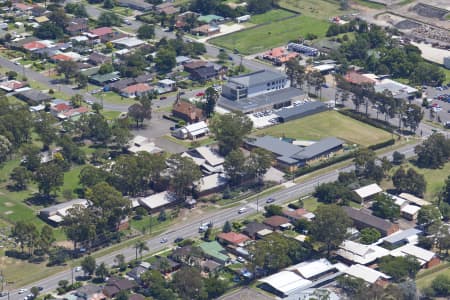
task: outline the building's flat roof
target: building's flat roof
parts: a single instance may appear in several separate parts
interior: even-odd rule
[[[417,92],[417,89],[412,87],[390,79],[384,79],[376,83],[374,87],[375,91],[380,93],[384,91],[385,90],[389,90],[394,96],[404,94],[409,94]]]
[[[374,195],[379,193],[383,191],[382,188],[375,183],[353,190],[357,195],[363,199]]]
[[[404,230],[390,235],[385,238],[384,239],[385,242],[392,244],[394,244],[403,240],[405,240],[412,236],[416,235],[421,233],[423,231],[414,228],[410,228],[405,230]]]
[[[75,199],[62,203],[58,204],[48,207],[41,209],[40,212],[50,213],[53,212],[70,208],[74,205],[86,205],[88,202],[88,200],[84,199]]]
[[[315,111],[319,112],[327,110],[327,106],[322,102],[318,101],[313,101],[315,102],[309,102],[299,105],[291,107],[284,108],[279,111],[275,112],[276,115],[283,119],[289,119],[295,117],[300,118],[308,115]]]
[[[317,260],[304,262],[298,264],[290,267],[287,269],[292,271],[294,270],[298,272],[303,278],[309,279],[316,276],[321,274],[332,270],[336,268],[327,260],[328,259],[322,258]]]
[[[397,196],[384,192],[382,193],[388,196],[394,200],[395,204],[399,206],[400,207],[401,207],[409,202],[407,200]]]
[[[241,111],[245,113],[248,112],[261,109],[271,105],[273,105],[286,102],[302,96],[304,95],[304,92],[295,88],[289,87],[283,89],[277,90],[260,95],[247,98],[243,98],[236,101],[230,100],[222,96],[220,98],[218,102],[219,106],[221,106],[227,109],[234,111]]]
[[[227,179],[224,175],[217,173],[215,173],[208,176],[205,176],[196,182],[196,188],[199,192],[211,190],[215,188],[223,186],[227,183]]]
[[[185,130],[188,132],[194,132],[203,129],[208,128],[208,126],[205,121],[201,121],[199,122],[187,125],[181,128],[187,129]]]
[[[350,261],[361,264],[367,264],[372,262],[379,258],[389,255],[390,251],[381,247],[374,245],[366,245],[355,242],[349,240],[345,240],[339,247],[337,254],[342,257]]]
[[[411,215],[416,215],[414,214],[418,213],[421,208],[422,207],[420,207],[416,205],[411,205],[409,204],[402,208],[401,207],[401,212],[404,213]]]
[[[205,159],[207,163],[214,167],[220,165],[224,163],[224,157],[221,156],[210,148],[206,146],[200,146],[202,147],[195,148],[195,150],[199,155]]]
[[[250,73],[233,77],[230,78],[229,81],[230,82],[248,87],[250,86],[257,85],[271,81],[287,79],[287,75],[267,69],[263,69]]]
[[[367,282],[372,284],[376,282],[379,278],[388,279],[390,279],[390,276],[378,271],[360,264],[356,264],[351,266],[343,272],[354,277],[362,279]]]
[[[310,280],[305,279],[293,272],[289,271],[281,271],[270,276],[261,279],[258,281],[265,283],[269,285],[276,290],[285,295],[288,295],[292,292],[303,287],[305,287],[312,283]]]

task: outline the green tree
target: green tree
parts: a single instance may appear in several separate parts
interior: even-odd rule
[[[263,149],[257,148],[252,151],[251,152],[246,166],[247,172],[251,177],[256,179],[260,183],[263,177],[271,166],[272,162],[272,157],[271,153]]]
[[[59,61],[57,64],[56,69],[57,73],[61,75],[64,75],[66,83],[69,83],[71,78],[75,77],[78,73],[78,67],[75,61]]]
[[[405,113],[405,117],[403,119],[403,126],[408,127],[414,132],[417,130],[418,126],[423,118],[423,113],[420,107],[414,104],[408,104],[406,107]]]
[[[119,269],[121,271],[125,270],[127,266],[126,261],[125,263],[125,258],[123,254],[117,254],[115,257],[114,261]]]
[[[189,299],[201,299],[200,296],[204,293],[203,288],[203,283],[201,275],[199,269],[193,267],[187,266],[183,266],[180,270],[173,275],[172,284],[174,288],[178,293],[179,295],[183,295],[184,298]]]
[[[107,277],[109,275],[109,271],[105,263],[101,263],[96,269],[95,271],[95,275],[101,279],[103,282],[106,276]]]
[[[136,253],[136,261],[138,258],[138,252],[140,257],[142,260],[142,254],[144,251],[148,251],[149,249],[145,241],[140,240],[136,242],[134,246]]]
[[[249,2],[248,0],[248,5],[247,7],[249,12],[251,12],[255,14],[261,14],[266,12],[272,9],[272,0],[250,0]]]
[[[81,73],[78,73],[75,78],[75,82],[77,83],[79,88],[82,89],[87,87],[88,83],[88,78],[85,74]]]
[[[205,291],[208,295],[207,299],[216,299],[226,292],[228,287],[226,281],[222,279],[217,275],[210,275],[208,278],[204,279],[204,285]]]
[[[87,256],[80,262],[83,272],[89,276],[93,275],[95,271],[96,267],[96,261],[94,257],[90,256]]]
[[[418,156],[417,163],[419,167],[435,169],[441,167],[450,157],[450,140],[447,140],[443,134],[439,133],[434,133],[420,145],[415,147],[415,152]]]
[[[234,150],[241,146],[244,138],[252,129],[253,124],[251,120],[245,115],[241,113],[230,113],[221,115],[216,115],[211,119],[210,129],[213,134],[218,141],[219,145],[219,150],[221,154],[225,156],[233,150]]]
[[[154,62],[155,60],[155,65],[158,72],[162,74],[169,73],[176,65],[176,52],[169,48],[164,48],[166,49],[161,49],[157,52]]]
[[[134,119],[136,123],[136,127],[139,128],[141,123],[142,126],[144,120],[146,119],[150,119],[151,117],[151,109],[149,109],[145,107],[141,104],[139,103],[135,103],[128,108],[128,116]]]
[[[422,206],[418,213],[417,222],[420,225],[427,227],[436,222],[440,222],[441,214],[438,208],[432,205],[425,205],[427,206]]]
[[[264,206],[265,214],[266,217],[277,216],[281,216],[282,214],[282,207],[277,205],[272,205],[274,204],[270,205]]]
[[[8,157],[11,153],[13,149],[13,146],[11,142],[4,136],[0,135],[0,163],[5,162]]]
[[[180,155],[173,155],[167,162],[169,166],[169,172],[171,177],[171,181],[170,183],[173,189],[176,196],[180,199],[184,199],[187,194],[189,193],[189,189],[193,186],[193,183],[201,178],[201,172],[198,166],[194,162],[191,158],[183,157]]]
[[[54,236],[53,231],[48,225],[44,225],[41,229],[38,244],[40,249],[46,253],[49,253],[49,251],[52,245],[56,240]]]
[[[373,228],[365,228],[361,230],[361,234],[360,239],[361,243],[366,244],[371,244],[377,241],[381,238],[381,233],[377,230]]]
[[[245,157],[240,149],[235,149],[230,152],[225,158],[224,163],[224,168],[225,172],[229,178],[230,184],[234,186],[240,184],[242,179],[246,172]]]
[[[329,256],[332,249],[336,248],[338,246],[344,241],[347,231],[347,229],[352,223],[342,208],[334,204],[329,205],[320,205],[315,212],[316,217],[311,226],[311,234],[314,240],[324,243],[326,246],[327,252],[327,256]]]
[[[53,125],[56,121],[54,117],[51,115],[46,113],[40,112],[37,120],[34,124],[34,128],[43,144],[43,148],[44,150],[48,150],[48,149],[51,144],[56,138],[55,127],[54,129]]]
[[[143,24],[138,28],[137,35],[140,39],[150,39],[154,38],[155,34],[155,29],[153,25],[145,24]]]
[[[411,168],[406,172],[401,166],[394,174],[392,178],[393,183],[395,188],[400,192],[405,192],[413,194],[419,197],[422,196],[426,189],[426,184],[425,179],[423,175],[416,172],[414,169]]]
[[[84,101],[84,97],[80,94],[75,94],[70,98],[70,102],[73,107],[77,108],[81,106],[83,106],[82,105]]]
[[[397,151],[394,151],[393,156],[393,164],[398,165],[402,164],[403,163],[405,159],[405,155]]]
[[[431,283],[431,287],[434,292],[434,296],[439,297],[446,297],[450,296],[450,278],[443,274],[439,274],[441,275],[436,276]]]
[[[112,12],[104,12],[98,17],[97,24],[97,25],[101,27],[103,26],[107,27],[116,26],[121,26],[122,22],[122,19],[116,14]]]
[[[114,8],[115,4],[113,0],[104,0],[103,3],[103,8],[110,9]]]
[[[30,292],[34,295],[35,299],[39,294],[39,292],[40,292],[38,287],[37,286],[33,286],[30,290]]]
[[[400,216],[400,208],[390,196],[385,194],[379,194],[374,197],[374,202],[372,206],[373,215],[386,219],[394,220]]]
[[[413,257],[408,256],[404,257],[397,257],[387,256],[382,258],[381,259],[379,265],[380,270],[385,273],[391,276],[397,282],[403,279],[408,277],[414,279],[416,274],[420,269],[420,263]]]
[[[64,33],[62,27],[58,27],[58,26],[50,22],[45,22],[38,27],[34,29],[34,31],[33,35],[41,39],[59,39],[63,37]]]
[[[167,215],[164,209],[162,209],[159,214],[157,219],[158,219],[159,222],[163,222],[167,220]]]
[[[40,194],[48,198],[52,192],[58,191],[64,182],[64,175],[61,167],[57,163],[52,161],[41,165],[36,171],[34,178],[38,185],[38,189]]]
[[[86,187],[91,187],[99,183],[107,180],[110,174],[101,168],[98,168],[91,165],[87,165],[80,171],[79,178],[79,182],[83,187],[88,188]]]
[[[214,113],[214,109],[217,102],[219,98],[219,93],[212,87],[208,87],[205,91],[206,102],[205,105],[205,112],[207,117],[209,118]]]
[[[222,232],[227,233],[232,231],[232,227],[229,221],[227,220],[224,224],[223,229],[222,227]]]
[[[32,173],[25,168],[26,167],[18,166],[13,169],[10,175],[10,181],[11,179],[14,183],[15,188],[19,190],[23,190],[26,189],[27,185],[32,177]]]

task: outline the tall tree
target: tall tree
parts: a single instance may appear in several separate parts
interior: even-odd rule
[[[96,267],[96,261],[94,257],[90,256],[86,256],[81,262],[81,266],[83,270],[84,273],[90,276],[94,274]]]
[[[160,49],[157,53],[155,59],[156,68],[158,72],[163,74],[168,73],[176,66],[176,52],[169,48],[164,48],[166,49]]]
[[[71,78],[75,77],[78,73],[78,67],[75,61],[59,61],[57,64],[56,69],[58,73],[64,75],[67,84],[68,83],[69,83]]]
[[[2,163],[7,160],[8,157],[11,153],[13,149],[13,146],[11,142],[4,136],[0,135],[0,163]]]
[[[434,133],[420,145],[415,147],[415,152],[418,156],[417,160],[417,164],[421,167],[434,169],[442,166],[450,157],[450,140],[447,140],[443,134],[439,133]]]
[[[167,162],[169,166],[169,171],[171,178],[171,185],[173,189],[176,196],[180,199],[185,199],[186,195],[189,193],[189,189],[192,188],[193,183],[201,178],[201,172],[198,166],[194,162],[191,158],[183,157],[179,155],[173,155]]]
[[[14,181],[15,183],[14,185],[16,189],[21,190],[27,189],[26,188],[29,181],[32,177],[32,173],[25,168],[26,167],[19,166],[15,168],[11,172],[10,176],[10,180]]]
[[[43,149],[47,151],[49,147],[55,139],[56,137],[56,131],[53,125],[56,121],[54,117],[52,115],[45,113],[39,113],[38,118],[35,122],[34,126],[37,133],[43,144]]]
[[[245,115],[241,113],[230,113],[222,115],[216,115],[211,121],[210,128],[216,139],[218,140],[220,153],[225,156],[233,150],[241,146],[244,138],[251,130],[253,125],[251,120]]]
[[[55,192],[60,189],[64,182],[64,178],[62,168],[57,163],[52,161],[41,165],[36,171],[34,179],[37,182],[39,191],[40,194],[46,197],[50,196],[51,192]]]
[[[240,149],[235,149],[230,152],[225,158],[224,165],[224,170],[229,178],[231,185],[236,185],[240,184],[241,180],[245,174],[246,171],[245,166],[245,157]]]
[[[253,150],[250,154],[247,164],[247,172],[250,176],[254,178],[260,183],[263,177],[272,164],[272,157],[271,153],[263,149],[258,148]]]
[[[347,229],[352,223],[342,208],[334,204],[329,205],[323,205],[319,206],[315,213],[316,217],[311,227],[311,231],[312,237],[316,240],[325,244],[327,251],[327,256],[329,256],[332,249],[336,248],[338,246],[344,241],[347,231]]]
[[[143,24],[138,28],[137,35],[140,39],[150,39],[154,38],[155,34],[155,29],[153,25],[147,24]]]
[[[142,126],[144,120],[146,119],[150,119],[151,117],[151,109],[149,109],[145,107],[141,104],[139,103],[135,103],[128,108],[128,115],[135,120],[136,124],[136,127],[139,128],[141,123]]]
[[[403,119],[403,124],[405,127],[409,127],[415,133],[424,115],[420,107],[414,104],[408,104],[406,107],[405,113],[405,117]]]
[[[145,241],[141,240],[140,240],[136,242],[134,246],[136,253],[136,261],[138,258],[138,252],[140,257],[142,260],[142,254],[144,251],[148,251],[149,249]]]
[[[394,220],[400,216],[400,208],[391,197],[385,194],[379,194],[375,196],[373,205],[372,206],[373,214],[376,216],[386,219]]]
[[[212,87],[208,87],[205,92],[206,99],[205,108],[205,112],[207,117],[209,118],[214,113],[214,109],[217,102],[219,98],[219,93]]]

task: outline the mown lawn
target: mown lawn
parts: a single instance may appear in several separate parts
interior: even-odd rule
[[[94,95],[96,98],[101,99],[103,98],[104,103],[118,104],[131,105],[137,102],[134,100],[130,98],[126,98],[121,96],[114,92],[110,91],[111,92],[106,92],[98,93]]]
[[[367,146],[380,143],[391,138],[390,133],[358,121],[334,111],[328,111],[303,118],[256,131],[256,135],[268,135],[280,137],[287,137],[302,140],[319,140],[326,137],[330,137],[334,136],[353,144],[357,144]]]
[[[321,20],[306,15],[302,15],[297,17],[275,22],[259,27],[252,28],[209,40],[209,42],[220,47],[231,49],[236,49],[243,54],[250,54],[260,52],[270,48],[286,44],[288,41],[297,39],[305,36],[309,33],[317,35],[319,38],[324,37],[329,25],[327,21]]]
[[[338,16],[350,13],[352,11],[344,11],[340,10],[339,3],[338,1],[322,0],[280,0],[279,4],[281,8],[286,8],[300,13],[304,15],[311,16],[320,19],[327,20],[334,16]]]
[[[422,270],[417,276],[416,283],[418,288],[421,290],[426,287],[430,286],[430,285],[434,278],[435,278],[439,275],[445,275],[450,277],[450,264],[448,263],[441,263],[441,264],[433,268],[426,270]]]
[[[293,13],[285,10],[279,9],[274,9],[262,14],[255,15],[251,17],[250,22],[250,23],[257,24],[272,22],[283,19],[287,17],[295,15]]]

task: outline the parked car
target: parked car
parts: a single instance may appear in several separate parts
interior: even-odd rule
[[[21,289],[19,289],[18,294],[22,294],[26,292],[28,290],[23,288]]]
[[[75,266],[75,272],[79,272],[82,271],[82,267],[81,266],[77,266],[76,268]]]
[[[271,197],[272,198],[268,198],[266,201],[266,203],[272,203],[276,200],[275,199]]]
[[[205,96],[205,93],[204,92],[200,92],[196,94],[197,97],[201,97]]]
[[[167,97],[166,96],[162,96],[158,99],[163,100],[167,99]]]
[[[237,256],[237,261],[241,263],[245,263],[246,261],[244,258],[239,256],[238,258]]]
[[[126,19],[123,20],[125,24],[130,25],[132,25],[132,22],[130,20]]]
[[[177,237],[174,241],[175,243],[179,243],[183,241],[185,239],[182,237]]]
[[[164,238],[161,238],[160,243],[164,243],[168,242],[168,239],[166,237],[162,237]]]

